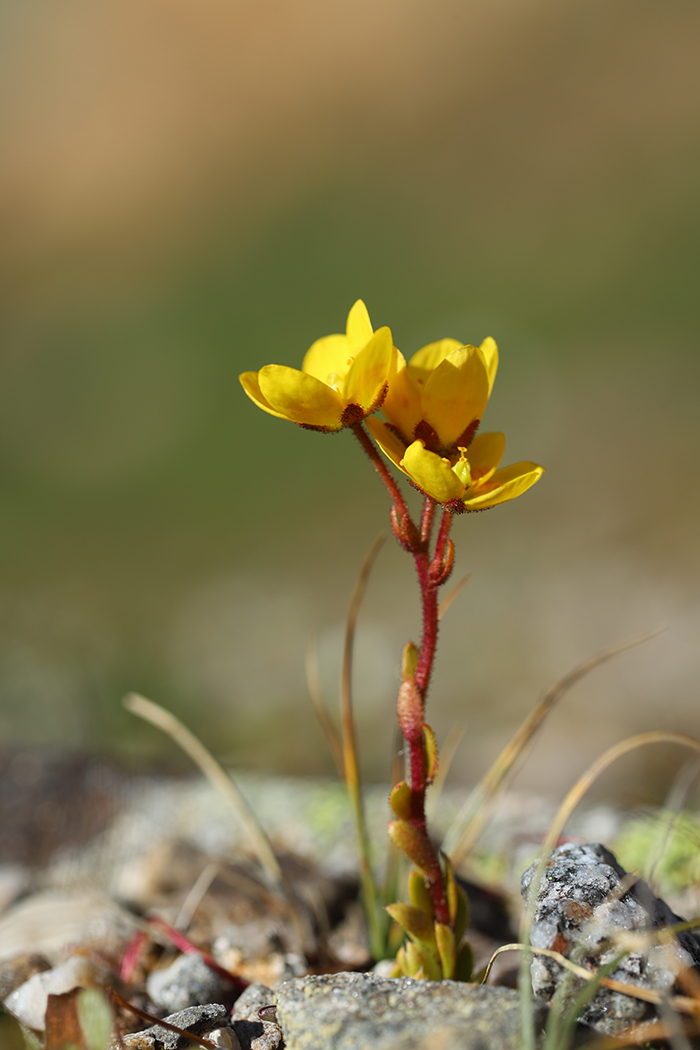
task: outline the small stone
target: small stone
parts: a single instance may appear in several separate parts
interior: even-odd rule
[[[268,987],[259,983],[253,983],[246,988],[235,1002],[232,1014],[233,1020],[245,1020],[256,1021],[260,1020],[259,1010],[269,1006],[276,1006],[276,993]]]
[[[233,1027],[241,1050],[276,1050],[282,1040],[282,1030],[277,1023],[265,1020],[241,1020],[233,1022]]]
[[[232,1022],[241,1050],[276,1050],[282,1039],[282,1032],[275,1019],[266,1015],[276,1007],[276,993],[268,987],[259,983],[255,983],[246,988],[234,1005]]]
[[[452,981],[432,982],[407,978],[384,978],[371,973],[341,973],[333,975],[308,976],[285,983],[277,991],[278,1017],[287,1050],[418,1050],[486,1050],[519,1050],[521,1043],[519,993],[510,989],[466,984]],[[538,1009],[536,1016],[538,1046],[542,1012]]]
[[[626,934],[653,931],[682,921],[663,900],[656,897],[644,881],[629,876],[605,847],[597,843],[566,843],[553,852],[537,894],[530,940],[534,947],[552,948],[593,971],[614,961]],[[678,934],[674,943],[663,945],[651,939],[648,946],[635,948],[621,959],[609,976],[624,983],[666,994],[672,992],[679,970],[700,966],[700,944],[693,934],[687,931]],[[582,1023],[608,1035],[618,1034],[630,1024],[657,1016],[653,1004],[601,987],[578,1016]],[[560,985],[565,971],[556,961],[543,956],[534,956],[531,965],[533,991],[539,1000],[550,1001]],[[536,868],[533,864],[522,877],[522,894],[527,897]],[[582,990],[583,980],[568,978],[570,1003]]]
[[[223,1027],[207,1031],[206,1038],[216,1046],[224,1049],[222,1050],[242,1050],[235,1033],[230,1027]]]
[[[173,1013],[191,1006],[201,1005],[225,999],[229,990],[220,976],[209,967],[197,953],[180,955],[173,963],[166,968],[152,971],[146,982],[146,988],[149,996],[158,1009]]]
[[[228,1012],[225,1006],[220,1004],[207,1004],[191,1007],[168,1016],[162,1020],[196,1036],[208,1037],[206,1033],[226,1027]],[[191,1043],[186,1035],[181,1035],[160,1025],[155,1025],[141,1032],[123,1036],[123,1045],[131,1050],[182,1050]],[[237,1050],[234,1042],[232,1050]]]
[[[53,969],[36,973],[12,992],[4,1001],[5,1007],[21,1024],[36,1031],[44,1031],[48,996],[67,993],[77,987],[84,987],[92,983],[94,976],[94,968],[86,958],[81,956],[75,956]]]

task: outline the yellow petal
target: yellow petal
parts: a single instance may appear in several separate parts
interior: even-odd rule
[[[463,501],[465,506],[470,509],[484,509],[515,498],[534,485],[544,472],[544,468],[531,462],[520,462],[499,470],[491,478],[483,487],[478,485],[474,491],[474,495],[467,496]]]
[[[415,428],[422,418],[421,392],[408,371],[403,355],[397,350],[388,377],[388,392],[382,407],[382,412],[386,419],[400,430],[408,445],[414,438]]]
[[[340,388],[352,362],[352,353],[347,337],[343,335],[330,335],[316,340],[307,352],[302,363],[302,371],[315,377],[328,385],[334,385],[333,377],[337,377],[338,389]]]
[[[471,422],[482,417],[488,399],[489,381],[483,356],[477,347],[467,346],[450,352],[426,381],[423,397],[423,417],[435,430],[444,445],[449,446],[456,442]]]
[[[401,463],[406,451],[406,444],[394,434],[387,424],[375,417],[369,417],[366,421],[366,425],[382,451],[396,466],[403,470]]]
[[[240,375],[239,379],[244,390],[249,397],[258,407],[272,415],[281,418],[288,418],[287,416],[273,409],[261,393],[258,380],[258,373],[254,372],[247,372]]]
[[[356,356],[346,377],[343,390],[343,398],[347,405],[354,404],[359,405],[366,413],[376,408],[376,403],[386,383],[394,351],[391,333],[388,327],[382,327],[372,336],[367,344]]]
[[[474,482],[485,482],[491,477],[503,458],[506,442],[505,436],[498,432],[478,434],[472,441],[468,448],[468,457]]]
[[[436,454],[426,450],[422,441],[415,441],[407,449],[401,465],[404,470],[418,486],[423,491],[439,502],[448,502],[460,498],[464,492],[464,486],[452,469],[448,460],[442,458]]]
[[[433,370],[434,371],[450,352],[463,346],[463,343],[451,338],[444,338],[423,347],[413,355],[409,363],[408,368],[411,377],[422,387]]]
[[[352,353],[356,353],[366,345],[373,335],[373,330],[367,309],[362,300],[357,300],[349,312],[346,328],[347,339]]]
[[[482,343],[479,348],[483,354],[489,379],[489,397],[493,387],[499,362],[498,350],[497,345],[492,337],[487,337]]]
[[[341,429],[341,420],[344,404],[339,394],[312,375],[281,365],[267,365],[258,374],[260,391],[267,402],[275,412],[295,422],[334,430]]]

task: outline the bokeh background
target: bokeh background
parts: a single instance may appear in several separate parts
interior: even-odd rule
[[[324,437],[263,415],[243,396],[236,375],[272,361],[296,365],[315,337],[342,329],[351,303],[364,297],[376,327],[388,323],[405,354],[443,335],[477,343],[491,334],[501,346],[501,368],[484,427],[507,431],[509,460],[534,459],[549,470],[538,486],[517,502],[457,521],[458,571],[473,578],[446,617],[429,718],[442,736],[458,717],[469,726],[452,775],[471,782],[546,688],[592,652],[649,628],[665,633],[582,682],[556,712],[520,784],[559,793],[601,748],[636,730],[666,727],[699,734],[700,424],[698,412],[700,277],[700,7],[695,0],[272,0],[4,0],[0,9],[2,355],[0,362],[0,726],[5,744],[75,747],[144,763],[171,760],[174,746],[121,710],[121,696],[134,688],[179,713],[221,758],[246,768],[305,773],[331,772],[332,762],[305,695],[303,660],[309,638],[318,638],[323,689],[334,706],[344,617],[360,561],[387,520],[387,498],[348,433]],[[386,779],[400,648],[420,627],[411,560],[388,541],[371,580],[359,630],[356,698],[366,773]],[[662,798],[678,752],[637,753],[608,784],[622,800]]]

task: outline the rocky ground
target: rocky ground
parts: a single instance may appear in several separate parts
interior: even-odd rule
[[[515,1048],[521,1045],[516,953],[502,954],[486,986],[390,980],[382,963],[372,972],[358,897],[352,824],[342,787],[333,783],[245,776],[240,783],[268,832],[283,867],[287,888],[276,887],[262,874],[235,819],[212,789],[195,777],[129,776],[99,762],[68,757],[17,753],[6,760],[0,780],[0,998],[7,1012],[0,1020],[1,1050],[23,1046],[16,1021],[21,1022],[34,1046],[60,1050],[70,1042],[78,1050],[101,1050],[100,1012],[113,1011],[124,1048],[170,1050],[196,1045],[241,1050],[361,1050],[414,1050]],[[660,916],[643,894],[631,902],[613,857],[594,853],[567,854],[550,870],[549,897],[538,899],[533,944],[582,951],[594,910],[598,921],[617,891],[617,926],[632,930],[670,921],[669,909]],[[480,968],[499,945],[516,940],[519,907],[518,876],[533,858],[553,809],[541,800],[513,797],[504,803],[485,840],[481,869],[501,872],[496,887],[472,884],[472,941]],[[620,818],[608,809],[579,817],[579,833],[604,839],[613,834]],[[385,788],[369,791],[368,812],[377,843],[383,843],[387,811]],[[556,994],[558,965],[540,960],[532,973],[542,1003]],[[604,1033],[621,1030],[603,998],[604,990],[589,1008],[587,1020]],[[622,976],[645,987],[657,980],[661,966],[633,961]],[[650,1019],[659,1013],[653,1003],[617,1010],[621,1019]],[[437,826],[446,825],[462,798],[446,794]],[[598,940],[589,965],[600,964],[607,943],[605,929]],[[671,995],[677,977],[666,965],[664,994]],[[110,988],[110,1007],[90,993]],[[545,1006],[534,1012],[536,1030],[542,1028]]]

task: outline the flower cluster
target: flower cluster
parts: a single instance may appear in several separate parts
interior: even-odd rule
[[[367,426],[385,456],[425,495],[456,513],[485,509],[515,498],[533,485],[543,473],[543,467],[527,461],[500,468],[505,448],[505,435],[497,432],[476,434],[492,390],[498,364],[498,349],[493,339],[488,338],[478,347],[446,338],[423,347],[407,361],[394,346],[390,330],[386,326],[374,332],[364,303],[360,299],[350,310],[345,335],[331,335],[317,340],[306,353],[301,371],[280,365],[267,365],[258,372],[246,372],[239,377],[246,393],[264,411],[307,428],[330,432],[360,424],[367,416]],[[381,409],[384,420],[373,415]]]

